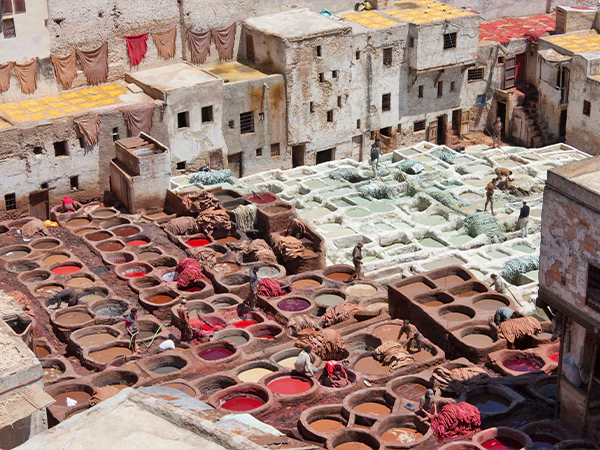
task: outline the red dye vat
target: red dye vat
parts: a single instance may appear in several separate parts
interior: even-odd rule
[[[274,336],[269,334],[265,334],[263,335],[259,335],[255,336],[256,338],[269,339],[273,339],[276,337]]]
[[[269,203],[275,201],[275,197],[269,194],[258,194],[260,195],[255,195],[249,198],[249,202],[250,201],[257,204],[264,204]]]
[[[52,270],[52,272],[59,275],[70,274],[76,272],[80,270],[80,267],[67,265],[68,266],[63,266],[57,267]]]
[[[531,438],[535,448],[551,448],[561,440],[551,435],[543,434],[531,434],[530,437]]]
[[[118,265],[122,264],[124,264],[127,262],[125,261],[117,261],[114,263]]]
[[[515,358],[511,358],[503,361],[503,365],[510,370],[518,372],[534,372],[540,370],[542,366],[538,362],[527,359]]]
[[[297,377],[293,377],[284,377],[278,378],[269,383],[268,383],[267,387],[273,392],[286,395],[300,394],[306,392],[312,387],[310,382],[304,379]]]
[[[549,355],[549,359],[550,359],[555,362],[558,362],[559,357],[559,353],[557,352]]]
[[[147,272],[139,271],[132,271],[124,274],[124,276],[128,278],[141,277],[147,274],[145,273]]]
[[[223,359],[230,356],[234,354],[233,350],[223,347],[217,347],[213,348],[210,348],[198,354],[203,359],[211,361]]]
[[[186,289],[182,289],[183,291],[188,292],[198,292],[202,290],[202,287],[194,286],[191,287]]]
[[[138,240],[134,240],[127,242],[126,246],[132,246],[134,247],[141,246],[149,244],[149,242],[145,240],[137,239]]]
[[[253,320],[249,319],[244,319],[233,323],[234,327],[237,328],[245,328],[249,326],[257,324],[257,322]]]
[[[264,401],[256,397],[244,396],[240,396],[238,397],[234,397],[226,400],[220,404],[221,408],[231,411],[249,411],[257,408],[264,405]]]
[[[481,445],[486,449],[491,450],[517,450],[523,447],[520,443],[512,439],[503,437],[497,437],[496,439],[492,439],[485,442]]]
[[[192,247],[199,247],[204,246],[210,244],[210,241],[206,239],[203,239],[200,238],[196,239],[192,239],[186,242],[187,244],[188,245]]]

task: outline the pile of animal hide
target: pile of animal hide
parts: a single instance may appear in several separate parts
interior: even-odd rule
[[[375,349],[374,354],[374,359],[375,359],[385,366],[389,366],[390,371],[412,364],[414,362],[414,358],[407,352],[404,345],[394,341],[387,341]]]
[[[305,247],[300,240],[292,236],[283,236],[274,235],[273,238],[273,249],[282,257],[285,262],[293,260],[302,257],[305,251]]]
[[[199,230],[208,236],[212,237],[215,231],[221,231],[227,234],[231,229],[231,222],[226,211],[222,209],[211,209],[213,208],[201,211],[196,220],[197,225]]]
[[[323,360],[342,360],[348,356],[348,352],[345,343],[337,331],[328,329],[320,331],[317,331],[313,329],[304,329],[298,333],[298,338],[295,344],[296,347],[303,348],[309,344],[312,348],[313,352]]]
[[[533,337],[542,332],[541,326],[539,322],[535,317],[527,316],[507,320],[499,324],[499,334],[505,338],[508,342],[512,344],[516,341],[529,336]]]
[[[328,309],[320,319],[320,325],[325,328],[340,323],[353,317],[356,313],[360,311],[364,311],[363,307],[353,304],[344,302],[334,306]]]
[[[183,205],[184,205],[189,213],[190,214],[195,216],[199,213],[208,209],[219,209],[219,203],[216,197],[212,194],[204,190],[200,190],[186,194],[182,198]]]
[[[318,322],[313,318],[308,315],[296,315],[291,317],[288,321],[287,327],[289,332],[292,336],[298,336],[298,333],[303,330],[308,329],[319,330]]]
[[[475,366],[470,367],[461,367],[450,369],[441,367],[434,369],[432,377],[442,391],[451,393],[460,394],[474,386],[488,383],[490,377],[484,370]]]

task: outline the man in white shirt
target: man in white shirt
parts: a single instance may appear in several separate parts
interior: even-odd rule
[[[318,369],[312,365],[313,359],[311,353],[312,349],[310,345],[304,347],[303,351],[300,352],[294,365],[296,371],[307,376],[311,377],[316,373]]]
[[[492,280],[492,284],[491,285],[496,291],[497,292],[502,294],[506,294],[507,286],[506,282],[500,277],[496,274],[492,274],[491,276]]]

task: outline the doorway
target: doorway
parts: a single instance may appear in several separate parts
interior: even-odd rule
[[[316,164],[320,164],[331,161],[334,159],[334,148],[324,150],[316,152]]]
[[[523,53],[515,56],[515,85],[517,86],[521,85],[525,83],[526,61],[526,55],[527,54]]]
[[[302,145],[292,146],[292,164],[293,168],[305,165],[305,155],[306,147],[303,143]]]
[[[447,123],[447,117],[446,115],[442,115],[437,118],[437,137],[436,141],[437,145],[444,145],[446,142],[446,135],[447,129],[446,131]]]
[[[44,221],[49,219],[49,189],[45,189],[29,194],[30,215]]]
[[[363,161],[363,138],[362,134],[357,136],[352,137],[352,156],[358,158],[358,161]]]
[[[559,131],[559,135],[562,137],[566,136],[567,115],[567,110],[562,110],[560,114]]]
[[[453,134],[460,137],[460,133],[462,114],[462,110],[458,109],[460,110],[456,110],[452,111],[452,121],[451,125]]]
[[[506,103],[504,102],[498,101],[497,104],[497,113],[496,117],[500,117],[503,124],[504,125],[501,132],[501,136],[505,136],[506,134]]]
[[[229,169],[231,170],[236,178],[241,178],[243,173],[242,160],[242,152],[231,155],[228,155],[227,157]]]
[[[222,170],[223,168],[223,155],[221,150],[211,152],[209,156],[209,167],[213,170]]]

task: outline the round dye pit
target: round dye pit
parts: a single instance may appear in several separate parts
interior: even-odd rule
[[[180,368],[175,366],[167,365],[159,367],[152,369],[152,372],[159,375],[169,374],[177,371],[181,369]]]
[[[434,281],[438,288],[448,289],[465,283],[464,279],[458,275],[452,274],[454,275],[449,275],[444,277],[436,278]]]
[[[223,244],[230,243],[234,243],[239,241],[239,238],[234,236],[226,236],[228,237],[221,238],[216,240],[216,242]]]
[[[68,221],[64,224],[68,227],[74,228],[83,227],[89,225],[92,221],[86,218],[76,218]]]
[[[345,282],[349,281],[352,275],[351,273],[339,272],[334,272],[327,275],[325,277],[331,280],[341,282]]]
[[[74,311],[72,312],[68,312],[57,317],[56,316],[55,322],[60,325],[71,326],[75,326],[83,324],[93,319],[91,315],[85,312]]]
[[[114,216],[117,212],[116,210],[108,209],[98,209],[94,211],[93,210],[92,214],[94,217],[103,218]]]
[[[233,355],[234,351],[228,348],[224,347],[215,347],[202,351],[199,354],[200,358],[209,361],[214,361],[223,359]]]
[[[277,364],[283,367],[288,368],[294,368],[295,366],[295,361],[297,360],[297,356],[293,356],[291,357],[285,358],[281,360],[277,361]]]
[[[345,213],[347,217],[356,218],[360,218],[368,216],[372,213],[371,212],[367,210],[359,208],[360,209],[356,209],[350,210]]]
[[[99,333],[95,334],[91,334],[83,336],[76,341],[83,347],[90,347],[97,346],[116,341],[117,339],[116,337],[108,333]]]
[[[145,239],[136,239],[129,241],[125,244],[128,246],[133,247],[137,247],[144,246],[150,244],[150,241]]]
[[[369,375],[385,375],[389,374],[389,367],[382,365],[379,361],[375,360],[372,356],[367,356],[360,359],[355,363],[354,368],[357,371]]]
[[[261,378],[274,372],[274,370],[269,369],[261,367],[257,367],[240,372],[237,376],[242,382],[258,382]],[[295,363],[296,358],[294,358]],[[292,366],[293,368],[293,363]]]
[[[300,279],[293,282],[292,282],[291,286],[293,289],[306,290],[310,290],[318,288],[321,284],[321,282],[316,280],[307,278],[308,279]]]
[[[53,269],[52,270],[53,273],[59,275],[64,275],[74,273],[82,269],[81,268],[81,267],[73,265],[63,265],[65,266],[60,266]]]
[[[85,277],[74,277],[65,282],[65,286],[76,288],[80,288],[92,286],[94,282],[91,278]]]
[[[364,443],[357,441],[351,441],[336,446],[335,445],[334,450],[372,450],[374,449],[370,446]]]
[[[54,380],[58,378],[64,374],[64,371],[58,368],[50,367],[44,367],[43,370],[43,378],[45,382]]]
[[[414,428],[402,427],[394,427],[389,429],[381,435],[381,439],[388,444],[411,443],[423,438],[423,434],[419,432]]]
[[[486,299],[477,300],[473,305],[478,308],[490,311],[495,311],[501,307],[507,306],[507,304],[497,299],[488,298]]]
[[[36,353],[38,358],[44,358],[50,355],[50,351],[45,347],[41,346],[36,346]]]
[[[515,440],[509,438],[503,437],[498,437],[488,440],[481,444],[484,449],[489,450],[518,450],[523,448],[523,445]]]
[[[277,307],[283,311],[290,312],[296,312],[303,311],[307,309],[311,306],[309,301],[303,299],[297,298],[287,298],[277,303]]]
[[[34,293],[37,295],[51,295],[55,293],[57,293],[64,289],[62,286],[58,285],[48,285],[37,288]]]
[[[214,271],[221,274],[228,274],[237,272],[241,269],[240,268],[238,264],[225,262],[223,263],[219,263],[214,265],[212,269]]]
[[[444,305],[444,303],[438,300],[432,300],[434,301],[429,301],[422,304],[423,306],[432,307],[436,307]]]
[[[489,336],[485,334],[479,333],[475,333],[471,334],[468,334],[462,337],[463,342],[473,347],[482,348],[488,347],[494,343],[494,340]]]
[[[245,328],[254,325],[256,325],[258,322],[254,320],[250,319],[243,319],[233,322],[233,326],[236,328]]]
[[[211,243],[210,242],[210,241],[206,239],[200,238],[197,238],[186,241],[186,245],[193,247],[193,248],[205,246]]]
[[[244,335],[240,334],[229,334],[231,335],[225,334],[219,335],[219,339],[225,339],[231,342],[237,346],[241,346],[246,344],[249,340],[249,338]]]
[[[346,292],[351,295],[358,296],[367,296],[372,295],[378,290],[374,286],[364,283],[357,283],[347,288]]]
[[[439,215],[431,215],[429,216],[423,216],[417,217],[413,219],[416,223],[427,226],[432,226],[444,224],[446,220],[443,216]]]
[[[341,429],[345,428],[345,425],[340,421],[332,419],[321,419],[313,422],[309,424],[310,428],[319,433],[326,435],[330,435]]]
[[[42,261],[44,265],[51,265],[57,263],[61,263],[69,260],[70,258],[68,255],[64,254],[59,254],[55,255],[52,255],[47,257]]]
[[[264,193],[254,195],[248,198],[249,201],[256,204],[263,204],[270,203],[276,200],[276,199],[277,198],[272,195]]]
[[[106,231],[99,231],[101,232],[90,233],[85,235],[86,239],[93,242],[97,242],[109,239],[114,236]]]
[[[561,441],[554,436],[548,434],[540,433],[534,433],[529,435],[533,443],[533,447],[537,449],[544,448],[552,448]]]
[[[114,241],[110,241],[112,242],[107,242],[97,245],[97,249],[103,252],[113,252],[122,250],[125,246],[122,243]]]
[[[420,243],[423,247],[432,248],[441,248],[445,247],[445,244],[435,239],[431,238],[425,238],[421,240],[420,239]]]
[[[133,354],[132,350],[126,347],[113,347],[110,348],[89,353],[89,358],[104,364],[108,363],[119,357],[124,356],[129,356]]]
[[[376,416],[385,416],[391,414],[391,408],[383,404],[375,402],[366,402],[358,405],[353,408],[353,411],[356,413],[366,414]]]
[[[543,365],[539,362],[531,359],[523,358],[510,358],[503,361],[502,364],[508,369],[517,372],[535,372],[541,370]]]
[[[470,316],[464,313],[458,312],[453,312],[451,311],[441,315],[441,319],[445,321],[452,322],[462,322],[468,320],[472,319],[471,318]]]
[[[144,276],[149,272],[145,272],[145,268],[134,268],[124,272],[123,275],[124,276],[128,278],[136,278]]]
[[[102,299],[106,296],[102,294],[98,294],[94,293],[95,294],[88,294],[83,296],[79,298],[79,302],[85,303],[89,304]]]
[[[24,258],[28,256],[30,252],[26,250],[13,250],[4,253],[0,256],[4,259],[9,260],[16,260]]]
[[[112,230],[115,235],[121,237],[128,237],[133,235],[139,233],[139,229],[132,227],[122,227],[124,228],[120,228]]]
[[[225,400],[221,402],[219,406],[224,409],[229,411],[244,412],[250,411],[255,409],[265,404],[263,400],[255,396],[247,395],[240,395]]]
[[[428,391],[426,386],[419,383],[407,383],[399,386],[393,390],[395,394],[407,400],[414,402],[419,401],[424,394]]]
[[[174,297],[164,294],[159,294],[151,297],[146,300],[149,303],[156,305],[161,305],[169,303],[173,301],[174,301]]]
[[[312,386],[309,380],[299,377],[293,376],[285,376],[276,379],[268,383],[267,386],[272,392],[284,395],[294,395],[301,394],[310,390]]]
[[[491,257],[493,259],[499,259],[506,258],[508,255],[502,252],[493,250],[491,250],[487,252],[487,255]]]
[[[430,291],[434,289],[427,284],[423,282],[418,281],[418,282],[411,283],[400,287],[397,289],[408,298],[410,298]]]
[[[67,407],[67,398],[76,401],[78,405],[89,402],[91,395],[83,391],[72,391],[70,392],[62,393],[57,395],[53,397],[56,401],[55,406],[60,406]]]
[[[344,302],[344,298],[338,295],[332,294],[322,294],[315,297],[315,302],[326,307],[334,306]]]
[[[372,334],[377,337],[384,341],[393,341],[397,340],[402,325],[396,324],[386,324],[375,328]]]
[[[145,251],[138,254],[138,259],[142,261],[146,261],[151,260],[161,255],[161,253],[153,251]]]
[[[501,396],[491,393],[484,393],[482,394],[476,394],[468,397],[467,402],[477,407],[481,413],[490,414],[496,414],[506,412],[510,404],[509,400]],[[520,446],[516,448],[522,448]]]
[[[81,236],[88,233],[96,231],[96,229],[94,228],[85,228],[80,230],[79,230],[75,232],[75,234]]]
[[[266,278],[273,278],[279,275],[280,271],[277,267],[271,266],[263,266],[262,268],[261,266],[257,272],[257,275],[259,279]]]
[[[52,249],[56,247],[61,244],[57,241],[51,240],[43,240],[32,244],[32,248],[36,250],[48,250]]]

